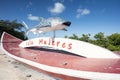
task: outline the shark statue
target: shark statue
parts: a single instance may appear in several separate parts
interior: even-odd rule
[[[39,33],[39,34],[48,32],[53,31],[54,31],[54,35],[55,35],[55,31],[58,30],[62,30],[67,31],[67,29],[65,29],[71,25],[71,22],[69,21],[65,21],[58,18],[50,18],[48,19],[40,18],[40,24],[37,25],[30,29],[29,28],[25,22],[23,20],[23,23],[22,23],[26,30],[26,34],[27,36],[29,32],[33,32],[33,34],[35,34]]]

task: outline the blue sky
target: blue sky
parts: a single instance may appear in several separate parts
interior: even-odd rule
[[[5,20],[9,20],[11,21],[17,19],[18,21],[18,22],[22,23],[22,21],[25,21],[28,25],[31,28],[39,23],[38,17],[42,17],[46,18],[53,17],[59,17],[72,22],[71,26],[69,27],[67,32],[63,31],[59,31],[55,34],[57,34],[57,36],[62,37],[66,35],[70,36],[75,33],[76,34],[79,36],[81,36],[81,34],[86,34],[91,33],[89,34],[93,35],[99,32],[104,32],[106,36],[116,32],[120,33],[120,0],[0,0],[0,19]],[[28,38],[36,37],[36,35],[33,35],[31,32],[28,36],[30,37]],[[52,32],[50,32],[45,35],[48,36],[52,34]]]

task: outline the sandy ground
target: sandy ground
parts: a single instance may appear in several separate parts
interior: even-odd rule
[[[48,74],[45,74],[38,72],[35,70],[34,70],[26,65],[23,64],[13,59],[8,56],[0,49],[0,80],[60,80],[58,79],[57,79],[47,75]]]

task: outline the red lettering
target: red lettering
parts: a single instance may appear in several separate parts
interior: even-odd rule
[[[28,46],[28,42],[26,42],[26,46]]]
[[[30,45],[33,45],[33,41],[30,41]]]
[[[58,41],[56,45],[58,47],[60,43],[60,41]]]
[[[51,39],[49,37],[49,41],[48,45],[50,45]]]
[[[47,44],[47,42],[48,41],[44,40],[44,44]]]
[[[41,44],[42,43],[43,45],[43,39],[39,39],[39,44]]]
[[[28,41],[27,43],[26,41],[26,46],[28,46],[33,45],[33,41]]]
[[[55,41],[52,41],[52,45],[54,46],[55,45]]]
[[[66,43],[63,43],[62,46],[62,48],[65,48],[66,47]]]
[[[69,45],[68,43],[68,48],[69,50],[72,49],[72,43],[70,43]]]

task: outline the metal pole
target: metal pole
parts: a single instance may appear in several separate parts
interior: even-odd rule
[[[56,36],[55,29],[53,32],[53,38],[57,37]]]

